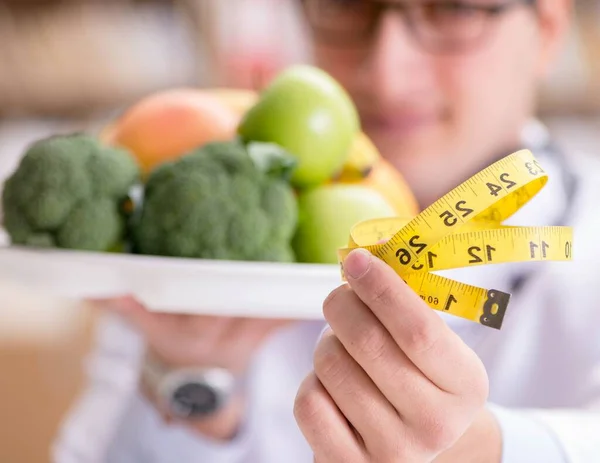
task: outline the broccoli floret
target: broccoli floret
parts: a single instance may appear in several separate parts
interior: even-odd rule
[[[128,215],[123,207],[128,197],[129,189],[140,179],[140,169],[134,157],[123,149],[104,146],[91,135],[76,133],[63,135],[55,135],[36,141],[27,149],[16,170],[5,183],[2,195],[2,203],[4,214],[4,226],[13,244],[41,247],[52,247],[96,251],[107,251],[116,247],[125,237]]]
[[[147,177],[142,207],[137,213],[132,235],[134,252],[152,255],[212,259],[291,262],[296,260],[290,244],[296,228],[298,211],[295,193],[288,181],[297,161],[276,145],[262,144],[243,145],[238,139],[229,141],[209,143],[175,160],[163,163]]]

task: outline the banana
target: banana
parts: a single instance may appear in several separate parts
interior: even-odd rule
[[[380,160],[381,156],[374,144],[364,132],[360,131],[356,136],[347,158],[341,170],[333,179],[335,182],[352,182],[359,181],[367,177],[375,165]]]
[[[331,179],[330,183],[338,183],[361,184],[377,191],[386,198],[394,208],[398,216],[405,217],[414,217],[419,211],[418,204],[408,184],[400,172],[388,161],[383,157],[369,137],[361,131],[356,136],[346,161],[338,175]]]

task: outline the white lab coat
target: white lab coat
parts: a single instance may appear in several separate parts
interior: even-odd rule
[[[570,153],[565,157],[578,178],[576,192],[567,206],[563,167],[542,148],[547,137],[542,126],[532,125],[524,138],[550,175],[547,187],[509,221],[515,225],[553,225],[562,220],[574,227],[573,263],[550,262],[525,264],[506,264],[450,271],[445,274],[466,282],[513,293],[502,330],[495,330],[440,313],[484,361],[491,385],[489,406],[499,419],[504,437],[503,463],[600,463],[600,304],[598,300],[600,249],[600,215],[597,202],[600,197],[600,158]],[[311,369],[312,353],[324,326],[320,321],[300,323],[274,335],[259,352],[248,379],[249,410],[241,431],[233,442],[225,444],[210,441],[176,426],[164,424],[135,388],[144,344],[136,333],[118,320],[106,318],[99,328],[97,346],[86,365],[89,385],[66,419],[53,448],[53,460],[58,463],[248,463],[312,463],[312,455],[293,418],[293,402],[299,383]],[[519,287],[512,286],[519,275],[528,275]]]

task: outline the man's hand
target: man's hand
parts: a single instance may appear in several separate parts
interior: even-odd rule
[[[431,462],[458,443],[475,419],[483,415],[488,393],[488,381],[485,369],[478,357],[461,340],[384,262],[363,250],[356,250],[349,255],[344,264],[349,285],[342,286],[333,291],[324,303],[324,315],[331,328],[320,341],[314,354],[314,372],[305,379],[298,392],[294,412],[300,428],[310,446],[318,463],[348,462],[359,463],[374,461],[412,463]]]
[[[225,368],[238,375],[243,375],[256,352],[270,334],[291,322],[287,320],[272,320],[172,314],[151,312],[131,297],[91,302],[102,310],[115,313],[123,318],[142,335],[150,353],[172,367],[204,366]],[[194,428],[200,432],[211,437],[226,440],[234,435],[243,416],[244,408],[244,397],[236,397],[227,408],[209,420],[193,424]],[[164,415],[166,419],[171,419],[151,395],[150,391],[142,385],[142,389]]]

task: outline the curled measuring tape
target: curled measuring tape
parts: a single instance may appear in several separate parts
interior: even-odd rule
[[[413,218],[383,218],[361,222],[352,227],[348,247],[337,250],[343,276],[343,261],[350,251],[358,247],[366,249],[389,265],[431,308],[470,320],[500,330],[511,294],[494,289],[484,289],[431,273],[439,270],[509,262],[538,261],[572,261],[572,228],[559,226],[535,227],[505,226],[501,224],[532,199],[547,184],[547,174],[529,150],[521,150],[498,161],[478,173],[445,195]]]

